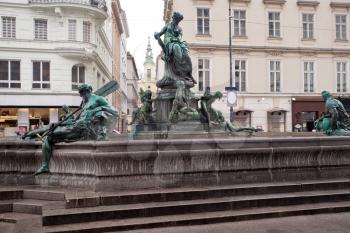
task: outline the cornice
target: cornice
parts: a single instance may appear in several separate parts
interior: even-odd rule
[[[78,93],[74,91],[70,92],[59,92],[55,90],[33,90],[29,91],[21,89],[15,90],[14,89],[9,91],[4,91],[2,90],[0,91],[0,95],[45,95],[45,96],[49,95],[60,96],[58,95],[73,96],[79,96],[79,94]]]
[[[192,0],[193,2],[198,3],[206,3],[213,4],[214,0]]]
[[[78,56],[85,57],[92,60],[96,62],[96,63],[108,78],[111,79],[112,75],[107,66],[103,61],[102,59],[97,52],[94,51],[90,52],[83,48],[69,48],[57,47],[52,49],[32,48],[16,48],[0,47],[0,51],[18,52],[19,51],[23,52],[44,53],[49,53],[58,54],[62,56]]]
[[[263,0],[263,2],[264,4],[277,5],[283,6],[286,2],[286,0]]]
[[[124,31],[121,19],[120,12],[120,8],[119,1],[117,2],[113,1],[111,6],[113,15],[114,17],[115,22],[116,20],[116,24],[118,28],[119,33],[122,34]]]
[[[228,0],[231,1],[233,3],[249,3],[252,1],[250,0]]]
[[[350,56],[350,49],[323,48],[298,47],[289,47],[267,46],[235,46],[235,45],[231,48],[235,51],[259,52],[272,53],[297,53],[301,54],[306,53],[315,55],[320,54],[332,54],[338,56]],[[195,50],[211,50],[213,51],[218,50],[222,51],[223,50],[229,50],[229,45],[207,44],[189,43],[190,49]]]
[[[317,1],[303,0],[298,0],[297,5],[301,7],[305,6],[306,7],[316,7],[321,3]]]
[[[330,5],[331,8],[344,8],[349,9],[350,7],[350,3],[342,2],[331,2]]]

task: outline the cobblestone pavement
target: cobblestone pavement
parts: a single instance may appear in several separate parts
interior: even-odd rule
[[[337,214],[328,214],[308,216],[287,217],[283,218],[248,221],[233,223],[229,223],[206,225],[183,227],[177,227],[165,228],[154,230],[142,230],[123,232],[126,233],[350,233],[350,213],[341,213]]]

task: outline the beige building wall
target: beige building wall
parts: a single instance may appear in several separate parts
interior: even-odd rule
[[[299,97],[319,97],[322,90],[328,90],[337,95],[348,96],[350,67],[349,66],[350,45],[349,40],[350,12],[350,1],[330,0],[309,1],[287,0],[231,0],[231,10],[244,10],[246,14],[245,21],[246,31],[245,36],[232,36],[233,69],[235,69],[234,60],[246,60],[246,91],[238,91],[238,105],[235,109],[238,118],[243,117],[239,114],[251,112],[251,126],[263,128],[265,131],[271,129],[270,119],[281,114],[280,122],[284,122],[286,131],[292,131],[292,102]],[[184,19],[180,24],[183,30],[183,39],[188,42],[193,65],[193,75],[198,81],[198,59],[202,58],[210,60],[210,83],[211,91],[224,91],[229,84],[230,71],[229,66],[229,1],[217,0],[164,0],[164,21],[170,21],[172,12],[178,11],[184,15]],[[270,92],[270,61],[280,61],[281,67],[281,92]],[[307,60],[314,63],[314,92],[304,92],[304,64]],[[201,8],[209,9],[209,33],[199,34],[197,28],[197,10]],[[280,36],[275,38],[269,37],[269,12],[280,12]],[[306,13],[313,14],[314,35],[312,39],[303,39],[302,15]],[[337,92],[337,62],[345,62],[347,68],[346,72],[347,87],[346,91]],[[344,15],[346,19],[346,38],[342,40],[336,40],[336,15]],[[216,108],[221,110],[226,118],[229,119],[229,110],[225,98],[215,104]],[[192,90],[199,95],[204,92],[198,90],[198,85]],[[234,34],[234,24],[232,20],[232,35]],[[234,121],[238,125],[242,122]]]

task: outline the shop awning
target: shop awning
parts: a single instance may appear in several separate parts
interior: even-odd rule
[[[289,111],[281,108],[271,108],[273,109],[269,109],[267,112],[271,113],[272,112],[287,112]]]
[[[234,109],[234,112],[255,112],[253,110],[245,108],[237,108],[239,109]]]

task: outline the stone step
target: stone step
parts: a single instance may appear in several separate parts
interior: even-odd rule
[[[4,213],[0,214],[0,232],[8,233],[12,232],[35,233],[39,233],[43,232],[42,221],[42,217],[43,216],[34,214],[16,213],[11,212],[7,213]],[[12,228],[11,225],[7,225],[7,229],[3,231],[2,231],[1,227],[1,222],[10,223],[12,224]]]
[[[1,213],[0,216],[0,222],[16,223],[17,222],[20,220],[33,218],[42,217],[39,215],[34,214],[18,213],[11,212],[7,212],[5,213]]]
[[[46,200],[53,201],[65,201],[65,192],[60,191],[62,192],[48,190],[42,189],[24,189],[23,192],[23,198],[26,199]]]
[[[4,189],[0,190],[0,200],[18,199],[19,199],[23,198],[23,191],[21,190],[19,190],[15,188],[6,188],[8,189]]]
[[[26,199],[22,199],[20,200],[14,200],[12,206],[13,204],[13,212],[21,213],[36,214],[40,215],[43,214],[44,210],[52,210],[65,208],[65,202],[63,201],[48,201],[44,200]]]
[[[309,204],[278,207],[256,208],[241,210],[235,210],[201,213],[197,213],[177,215],[172,215],[152,217],[138,218],[117,220],[97,221],[81,224],[82,223],[69,224],[54,226],[48,226],[44,227],[44,233],[87,233],[110,232],[124,231],[142,229],[158,228],[162,227],[179,226],[197,225],[250,220],[285,217],[290,216],[309,215],[314,214],[347,212],[350,211],[350,202],[331,202],[329,203],[319,203]]]
[[[3,200],[1,201],[0,202],[0,213],[4,213],[12,211],[12,201],[10,200]]]
[[[249,208],[281,206],[315,203],[343,201],[350,200],[350,190],[328,190],[326,191],[314,191],[290,193],[269,194],[244,196],[228,197],[193,200],[182,201],[162,202],[157,202],[134,204],[92,207],[71,209],[49,210],[44,213],[43,218],[43,226],[86,222],[106,220],[145,217],[150,217],[166,215],[171,215],[193,213],[221,211],[234,210]]]
[[[128,191],[113,193],[101,193],[99,204],[102,205],[108,205],[129,204],[153,202],[162,202],[175,201],[200,199],[217,198],[230,196],[253,195],[277,193],[296,192],[320,190],[350,189],[350,179],[342,179],[338,180],[330,180],[318,181],[298,182],[276,183],[250,184],[246,185],[219,186],[217,187],[189,188],[161,189]],[[84,207],[83,199],[68,199],[67,208]]]

